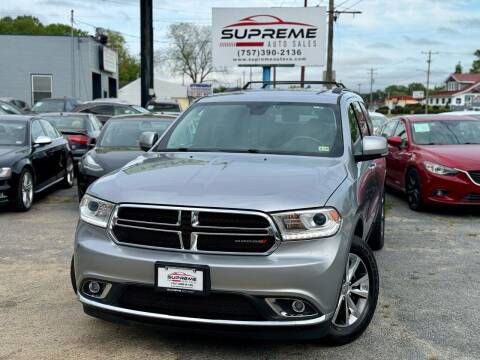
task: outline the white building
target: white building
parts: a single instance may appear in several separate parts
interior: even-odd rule
[[[177,100],[182,110],[186,109],[188,106],[187,87],[182,85],[157,79],[154,79],[154,90],[156,99],[167,98]],[[141,101],[141,79],[139,78],[121,88],[118,93],[119,93],[118,97],[128,103],[140,105]]]
[[[462,74],[452,73],[447,79],[445,83],[445,89],[429,96],[428,104],[432,106],[448,106],[452,109],[457,110],[462,110],[480,106],[480,74]]]

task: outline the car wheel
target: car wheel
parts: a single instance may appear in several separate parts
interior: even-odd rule
[[[73,255],[71,259],[70,274],[70,278],[72,287],[76,295],[77,291],[77,288],[75,274],[74,259]]]
[[[408,171],[406,178],[406,184],[405,189],[406,191],[408,204],[410,208],[415,211],[419,211],[423,208],[422,198],[420,178],[420,175],[416,169],[412,169]]]
[[[24,169],[20,175],[18,184],[16,197],[14,203],[15,209],[19,211],[28,211],[31,207],[33,202],[34,190],[34,183],[32,174],[30,170]]]
[[[381,199],[381,207],[374,222],[372,231],[369,237],[368,242],[369,245],[372,250],[380,250],[383,248],[384,244],[385,219],[385,192],[384,192]]]
[[[331,321],[329,332],[327,336],[327,341],[336,345],[343,345],[351,342],[360,336],[367,328],[372,318],[376,308],[379,290],[379,278],[377,265],[373,253],[367,244],[360,238],[355,235],[348,255],[348,259],[339,297],[335,311]]]
[[[73,161],[71,157],[68,157],[66,161],[66,168],[65,166],[66,172],[64,178],[62,182],[62,186],[65,188],[70,188],[73,186],[74,180],[74,173],[75,173]]]

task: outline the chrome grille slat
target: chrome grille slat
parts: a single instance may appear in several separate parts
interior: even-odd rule
[[[270,253],[278,246],[280,238],[273,221],[265,214],[253,211],[247,211],[201,208],[193,208],[129,204],[123,204],[117,206],[109,223],[109,232],[115,242],[121,245],[135,246],[165,250],[191,252],[248,255],[265,255]],[[139,220],[138,216],[134,214],[135,208],[139,208],[139,213],[142,213],[142,209],[148,209],[148,213],[151,218],[162,220],[162,211],[171,218],[172,211],[178,211],[178,224]],[[142,245],[145,241],[141,238],[141,234],[148,234],[147,240],[151,243],[157,232],[159,236],[159,244],[169,243],[169,246],[156,246],[156,244]],[[116,227],[120,228],[131,229],[132,233],[126,238],[118,238],[115,233]],[[161,232],[168,233],[177,233],[180,242],[173,247],[171,235],[166,239],[161,238]],[[211,226],[214,222],[230,225],[235,222],[241,225],[252,224],[252,227],[218,226]],[[207,213],[208,225],[201,225],[199,221],[203,212]],[[126,218],[119,216],[119,212],[129,214],[135,219]],[[199,250],[198,237],[202,237],[202,247],[209,250]],[[144,232],[138,234],[139,239],[134,235],[136,230]],[[269,224],[268,227],[257,227],[258,224]],[[251,244],[252,252],[249,252],[248,244]],[[128,208],[127,212],[120,210],[124,207]],[[159,209],[159,215],[154,213],[155,209]],[[120,231],[121,237],[126,235]],[[216,247],[223,249],[216,251]],[[149,235],[148,231],[153,231]]]

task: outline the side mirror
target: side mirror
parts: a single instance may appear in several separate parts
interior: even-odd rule
[[[363,138],[362,147],[363,145],[362,155],[355,155],[355,161],[364,161],[371,160],[383,157],[387,155],[388,151],[387,143],[387,139],[383,137],[379,136],[367,136]]]
[[[153,145],[157,142],[158,138],[158,134],[155,132],[145,132],[141,134],[139,141],[140,148],[144,151],[147,151],[151,149]]]
[[[392,136],[387,139],[388,144],[394,147],[400,147],[403,143],[401,137],[397,136]]]
[[[40,136],[34,141],[34,145],[40,146],[44,145],[48,145],[48,144],[52,143],[52,139],[50,137],[46,136]]]

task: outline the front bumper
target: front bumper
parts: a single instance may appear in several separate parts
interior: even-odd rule
[[[3,204],[9,203],[11,197],[12,198],[13,198],[15,190],[13,186],[11,184],[12,180],[11,179],[7,179],[5,180],[0,180],[0,205]]]
[[[480,205],[480,185],[475,184],[465,171],[453,176],[443,175],[438,175],[426,172],[425,180],[422,185],[423,199],[425,202],[435,204],[468,205]]]
[[[146,322],[154,320],[200,324],[253,327],[297,327],[319,325],[327,322],[332,317],[337,301],[345,266],[350,238],[341,231],[335,236],[323,239],[282,243],[273,253],[267,256],[222,255],[146,249],[119,245],[113,242],[106,230],[85,223],[81,221],[77,228],[75,246],[75,272],[79,299],[86,307]],[[267,308],[264,298],[291,298],[300,299],[311,305],[317,312],[317,316],[303,319],[282,319],[269,315],[267,311],[261,313],[262,320],[238,320],[213,318],[199,314],[192,316],[185,316],[178,312],[174,315],[153,311],[144,311],[128,308],[109,298],[95,299],[82,292],[82,286],[85,280],[92,279],[123,285],[138,284],[153,290],[155,282],[154,266],[157,261],[194,265],[208,265],[210,270],[211,291],[218,293],[231,293],[253,298]]]

